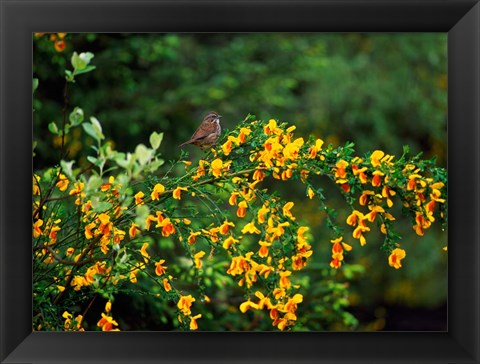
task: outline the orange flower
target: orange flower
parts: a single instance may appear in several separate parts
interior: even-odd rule
[[[381,176],[385,176],[383,175],[385,174],[379,171],[374,171],[373,174],[372,183],[371,181],[372,186],[377,187],[381,185],[382,181],[382,180]]]
[[[163,285],[166,292],[168,292],[172,290],[172,287],[167,278],[164,278],[163,281]]]
[[[158,200],[161,194],[165,191],[165,187],[161,184],[156,184],[151,194],[151,199],[154,200]]]
[[[230,236],[223,242],[222,247],[225,249],[229,249],[232,244],[237,243],[240,241],[236,239],[232,236]]]
[[[262,181],[266,176],[266,175],[262,170],[258,169],[256,169],[252,177],[254,181]]]
[[[192,305],[193,302],[195,302],[195,298],[194,298],[190,295],[186,296],[180,296],[180,298],[177,304],[177,306],[184,315],[187,316],[191,315],[191,311],[190,309]]]
[[[292,214],[290,210],[293,208],[294,204],[293,202],[288,202],[283,206],[282,211],[284,216],[289,218],[293,221],[296,219]]]
[[[59,39],[54,42],[55,51],[56,50],[58,52],[62,52],[64,51],[66,47],[66,43],[64,39]]]
[[[345,179],[347,175],[346,169],[344,169],[348,166],[348,162],[344,161],[346,160],[341,160],[336,163],[335,177],[338,179]]]
[[[337,259],[333,259],[330,263],[330,267],[336,269],[340,268],[342,264],[342,262],[341,261]]]
[[[190,317],[190,330],[196,330],[198,329],[198,325],[196,320],[202,317],[202,314],[199,314],[192,317]]]
[[[187,241],[188,241],[189,246],[190,245],[194,245],[196,242],[196,237],[202,234],[200,233],[202,232],[195,232],[191,231]]]
[[[194,255],[195,268],[200,269],[202,267],[202,263],[201,258],[203,258],[203,255],[204,257],[206,253],[203,251],[201,251],[197,253]]]
[[[264,258],[268,256],[269,252],[269,251],[268,247],[272,245],[272,244],[273,243],[264,241],[260,241],[258,242],[261,247],[259,250],[259,256]]]
[[[135,204],[138,205],[144,204],[143,203],[142,199],[144,198],[144,192],[140,191],[138,193],[134,195],[135,200]]]
[[[112,328],[117,325],[118,327],[118,323],[110,316],[105,315],[107,314],[102,313],[102,319],[99,320],[97,324],[97,326],[101,327],[102,329],[102,331],[120,331],[117,329]]]
[[[58,182],[56,184],[60,191],[64,192],[68,188],[69,182],[69,181],[66,176],[60,173],[58,178]]]
[[[138,226],[134,223],[132,223],[130,228],[129,229],[129,235],[131,239],[135,238],[136,234],[141,231]]]
[[[229,231],[230,227],[235,227],[235,224],[232,222],[227,221],[229,220],[225,220],[223,224],[220,226],[220,230],[219,230],[222,235],[226,235]]]
[[[162,259],[154,265],[156,266],[155,273],[159,276],[165,274],[167,267],[162,265],[162,264],[166,261]]]
[[[374,167],[378,167],[381,163],[382,159],[385,155],[385,154],[383,151],[379,150],[375,150],[370,157],[370,161],[372,166]]]
[[[247,207],[248,207],[247,203],[245,201],[241,201],[238,205],[237,214],[238,217],[242,218],[246,216]]]
[[[389,257],[389,264],[390,266],[396,268],[394,269],[398,269],[402,266],[401,264],[401,260],[405,258],[406,254],[405,250],[397,248],[395,249],[394,249]]]
[[[39,228],[43,225],[43,221],[42,219],[38,219],[33,225],[33,234],[34,238],[38,238],[43,233],[41,229]]]
[[[224,165],[222,160],[218,158],[214,160],[213,160],[211,164],[211,171],[214,176],[217,177],[221,176]]]
[[[139,250],[143,258],[145,263],[148,263],[148,261],[150,258],[150,256],[146,250],[148,248],[149,244],[148,242],[144,242],[142,246],[140,250]]]
[[[173,198],[179,200],[181,199],[181,193],[182,191],[186,191],[189,189],[187,188],[178,186],[173,192]]]

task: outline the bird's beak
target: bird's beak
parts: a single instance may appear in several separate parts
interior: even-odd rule
[[[218,115],[218,118],[222,118],[223,116],[222,115]]]

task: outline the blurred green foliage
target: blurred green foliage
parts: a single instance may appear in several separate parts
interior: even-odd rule
[[[101,121],[104,133],[119,151],[132,151],[138,143],[147,143],[152,131],[163,132],[162,155],[166,160],[177,159],[182,151],[176,146],[190,137],[207,111],[214,110],[222,114],[223,128],[231,129],[250,112],[267,121],[271,117],[293,123],[298,127],[296,136],[315,135],[336,146],[352,140],[359,155],[378,148],[400,157],[403,145],[408,145],[412,154],[423,152],[426,159],[436,157],[439,166],[447,166],[447,39],[446,34],[408,33],[383,34],[338,33],[316,33],[188,34],[84,34],[66,35],[67,47],[63,53],[57,53],[46,37],[34,40],[33,76],[39,80],[34,99],[35,170],[57,164],[60,156],[59,140],[51,139],[48,126],[52,121],[61,124],[64,106],[70,112],[78,105],[84,110],[86,120],[94,115]],[[319,284],[312,302],[305,301],[301,309],[312,315],[298,315],[315,321],[315,301],[323,298],[325,288],[335,292],[335,284],[341,284],[343,275],[352,280],[350,303],[361,311],[391,305],[434,308],[445,304],[447,291],[446,254],[441,249],[446,243],[446,232],[433,229],[420,241],[406,222],[404,227],[402,243],[409,253],[405,268],[397,271],[384,264],[387,256],[368,244],[360,254],[358,248],[349,258],[352,263],[360,263],[366,268],[365,273],[350,265],[330,278],[331,288]],[[312,201],[303,202],[298,211],[312,228],[317,259],[328,264],[330,240],[323,216]],[[61,77],[74,51],[94,53],[96,70],[79,78],[69,90],[67,104],[64,96],[65,80]],[[88,166],[87,156],[92,140],[81,133],[70,133],[69,137],[69,157],[78,159]],[[329,205],[342,198],[327,183],[325,190]],[[305,190],[282,190],[278,193],[304,197]],[[338,205],[339,221],[350,214]],[[140,313],[146,301],[139,300],[133,303]],[[303,283],[315,285],[311,271]],[[202,153],[189,147],[193,158],[198,158]],[[367,321],[359,329],[372,329]],[[430,248],[437,244],[438,251]]]

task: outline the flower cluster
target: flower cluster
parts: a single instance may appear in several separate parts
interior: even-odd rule
[[[48,39],[53,43],[54,49],[58,52],[63,52],[65,49],[67,44],[65,40],[67,33],[34,33],[34,36],[38,38],[45,36],[43,35],[48,35]]]
[[[67,305],[81,295],[87,297],[99,294],[110,298],[96,327],[104,331],[117,331],[121,325],[111,316],[111,303],[119,289],[133,285],[140,291],[150,281],[151,291],[146,293],[165,303],[162,307],[166,311],[176,306],[176,328],[199,330],[199,319],[208,317],[204,303],[212,303],[207,294],[215,285],[243,291],[245,299],[235,304],[240,313],[265,311],[276,330],[288,330],[298,323],[299,308],[307,295],[299,272],[307,268],[313,259],[322,260],[334,270],[348,263],[348,254],[355,247],[374,243],[372,231],[377,228],[384,238],[381,248],[388,253],[387,263],[394,269],[401,268],[407,255],[394,228],[393,206],[402,205],[404,213],[412,219],[412,230],[421,237],[433,222],[446,222],[446,178],[443,170],[418,157],[408,158],[406,154],[399,159],[378,150],[361,157],[355,155],[351,143],[335,148],[314,137],[306,139],[294,135],[295,127],[272,119],[265,123],[250,116],[196,163],[185,160],[184,154],[175,164],[186,173],[179,177],[170,175],[172,168],[164,175],[146,173],[133,182],[134,171],[109,177],[103,170],[91,175],[76,174],[65,164],[33,177],[33,236],[37,277],[50,277],[51,281],[35,282],[36,287],[48,287],[44,293],[53,297],[49,305],[62,307],[63,329],[83,329],[88,309],[74,320]],[[308,199],[316,202],[332,231],[332,236],[313,239],[312,232],[297,213],[301,207],[296,201],[282,199],[269,185],[271,181],[303,184]],[[319,175],[329,178],[344,197],[350,211],[338,222],[336,214],[327,206],[321,189],[317,184]],[[316,257],[314,247],[330,240],[331,258]],[[158,149],[158,134],[151,139]]]

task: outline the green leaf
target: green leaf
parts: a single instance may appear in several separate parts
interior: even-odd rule
[[[78,107],[75,107],[73,111],[71,112],[69,116],[69,120],[72,126],[76,126],[82,123],[84,119],[84,113],[82,109]]]
[[[92,125],[93,124],[87,123],[83,124],[82,125],[82,126],[85,132],[96,140],[98,140],[97,137],[97,135]]]
[[[60,163],[60,165],[64,174],[68,177],[69,180],[75,180],[74,176],[73,175],[73,168],[72,168],[75,161],[65,162],[67,161],[61,160]]]
[[[97,135],[99,140],[103,139],[105,138],[102,132],[102,128],[100,123],[94,116],[90,117],[90,121]]]
[[[152,155],[151,150],[144,145],[142,144],[138,144],[135,150],[135,155],[137,159],[142,166],[146,165],[147,163],[150,159]]]
[[[76,72],[77,75],[86,73],[94,70],[95,68],[96,70],[96,66],[90,65],[88,66],[83,69]]]
[[[113,205],[109,202],[103,201],[97,204],[97,205],[93,207],[93,211],[95,212],[99,212],[100,213],[105,212],[111,209]]]
[[[72,82],[74,82],[74,76],[72,72],[73,71],[67,70],[65,70],[65,73],[67,81]]]
[[[87,189],[90,190],[97,190],[103,183],[103,182],[102,178],[97,175],[92,175],[89,179],[87,183]]]
[[[90,52],[84,52],[79,54],[76,52],[74,52],[71,58],[71,63],[74,69],[74,74],[79,74],[82,70],[84,74],[84,72],[91,60],[94,56],[94,54]]]
[[[99,164],[99,163],[98,159],[92,156],[87,156],[87,160],[93,164],[98,166]]]
[[[162,159],[156,159],[151,163],[150,163],[149,167],[149,171],[151,172],[155,172],[160,166],[164,164],[165,161]]]
[[[138,205],[135,210],[136,217],[135,219],[135,223],[143,229],[145,229],[146,225],[146,220],[150,213],[150,208],[146,205]]]
[[[153,132],[150,136],[150,143],[153,149],[156,150],[158,149],[163,139],[163,133],[159,133]]]
[[[48,128],[51,133],[58,135],[59,133],[58,127],[57,126],[55,122],[52,122],[48,124]]]
[[[82,126],[87,134],[88,134],[96,140],[99,141],[103,139],[104,139],[104,134],[103,136],[101,125],[98,120],[94,117],[90,117],[90,123],[83,123]]]
[[[39,83],[39,79],[37,78],[33,78],[32,89],[32,93],[34,93],[38,87]]]
[[[86,67],[87,64],[80,58],[77,52],[74,52],[71,58],[71,63],[75,71],[78,70],[80,70]]]
[[[86,63],[87,66],[90,62],[92,58],[93,60],[94,54],[90,52],[83,52],[85,53],[80,53],[79,58]]]

